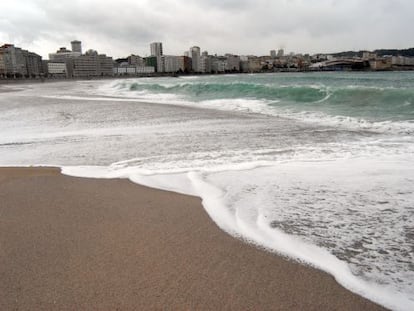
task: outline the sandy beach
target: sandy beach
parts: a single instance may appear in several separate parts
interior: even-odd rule
[[[0,168],[0,310],[220,310],[383,310],[383,308],[350,292],[339,285],[330,275],[271,254],[233,238],[220,230],[206,214],[198,198],[143,187],[126,180],[105,180],[76,178],[61,175],[58,168]]]

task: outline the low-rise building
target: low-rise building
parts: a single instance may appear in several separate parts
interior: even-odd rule
[[[103,54],[98,54],[96,51],[90,50],[83,55],[73,58],[67,59],[66,61],[68,76],[76,78],[81,77],[113,76],[113,61],[112,57],[108,57]]]
[[[365,60],[375,60],[377,58],[377,54],[375,53],[370,52],[368,51],[364,51],[362,55],[362,58]]]
[[[37,77],[41,75],[42,73],[42,57],[39,55],[35,53],[27,51],[25,51],[26,62],[27,66],[27,75],[30,77]]]
[[[84,77],[89,77],[98,76],[98,70],[97,59],[96,55],[84,55],[68,60],[67,59],[66,63],[68,67],[68,73],[69,77],[75,77],[73,78]]]
[[[0,75],[4,77],[35,77],[39,76],[42,72],[42,58],[35,53],[16,47],[12,44],[5,44],[0,47]]]
[[[247,63],[247,72],[252,72],[250,73],[258,72],[262,71],[263,66],[262,61],[260,58],[256,57],[249,57]],[[245,71],[245,68],[244,69]]]
[[[211,58],[208,54],[204,54],[200,57],[199,64],[199,71],[202,73],[211,73],[212,71],[212,56]]]
[[[142,66],[141,67],[145,65],[145,62],[143,58],[137,55],[131,54],[133,55],[128,56],[127,59],[129,65],[140,66]]]
[[[80,51],[75,52],[70,50],[68,50],[64,47],[61,47],[60,49],[55,52],[57,53],[49,53],[49,60],[55,62],[64,62],[68,59],[74,58],[78,57],[82,55]]]
[[[5,68],[5,64],[4,55],[3,51],[0,48],[0,78],[3,78],[4,77],[6,72]]]
[[[157,71],[157,57],[155,56],[151,56],[144,58],[145,66],[149,67],[153,67],[156,73]]]
[[[212,58],[211,66],[212,72],[219,73],[223,73],[226,71],[227,65],[227,58],[222,56],[216,56]]]
[[[392,58],[392,65],[395,66],[414,66],[414,57],[395,56],[394,56]]]
[[[191,72],[192,68],[192,60],[189,56],[185,56],[179,56],[179,67],[182,72],[187,73]]]
[[[126,65],[128,66],[113,67],[113,71],[114,75],[122,75],[120,76],[127,75],[136,75],[136,66],[130,65]]]
[[[165,56],[163,57],[164,67],[164,72],[169,73],[175,73],[181,71],[183,71],[183,67],[181,67],[181,64],[179,56]]]
[[[235,55],[228,54],[224,55],[227,57],[226,71],[229,71],[236,72],[240,71],[240,57]]]
[[[377,58],[369,61],[370,68],[373,70],[377,71],[390,70],[392,67],[392,58],[390,57],[386,57],[381,58]]]
[[[156,57],[157,61],[157,65],[156,70],[157,72],[161,73],[165,72],[165,57],[160,55]]]
[[[68,73],[66,63],[58,62],[53,62],[47,61],[46,64],[47,67],[46,72],[47,76],[50,77],[55,78],[53,77],[60,78],[66,78],[68,77]]]
[[[137,75],[144,74],[151,74],[155,73],[155,68],[150,66],[137,66],[136,69],[136,73]]]
[[[136,76],[143,75],[152,74],[156,71],[154,67],[143,66],[139,66],[127,65],[128,66],[117,67],[113,67],[113,73],[114,75],[123,76],[127,76],[125,75],[132,76]]]
[[[11,44],[5,44],[0,47],[0,54],[2,54],[2,64],[3,62],[2,68],[0,68],[2,75],[9,77],[24,76],[27,72],[22,50],[18,48]]]
[[[112,57],[109,57],[104,54],[99,54],[97,55],[98,67],[98,75],[103,76],[112,76],[113,74],[113,61]]]

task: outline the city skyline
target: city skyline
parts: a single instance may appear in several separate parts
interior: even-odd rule
[[[0,15],[0,42],[23,46],[38,53],[44,58],[51,52],[78,38],[85,42],[85,50],[92,48],[102,53],[111,54],[115,58],[133,54],[149,57],[148,42],[163,42],[165,55],[181,55],[191,46],[200,46],[202,51],[219,54],[232,53],[242,55],[265,55],[271,50],[285,49],[286,52],[309,53],[332,53],[348,50],[373,50],[383,48],[406,48],[414,45],[406,38],[411,19],[410,13],[414,8],[414,4],[407,0],[391,1],[384,0],[376,1],[375,5],[365,0],[353,0],[345,2],[334,0],[316,0],[311,3],[302,0],[284,1],[247,0],[203,1],[162,0],[158,2],[121,0],[115,3],[95,0],[77,1],[19,0],[2,4]]]

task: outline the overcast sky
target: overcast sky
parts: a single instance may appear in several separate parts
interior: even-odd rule
[[[0,43],[12,43],[18,46],[35,52],[47,58],[48,54],[63,46],[70,48],[70,41],[76,39],[82,41],[83,50],[94,49],[114,57],[122,57],[134,54],[145,56],[149,54],[149,43],[155,41],[163,42],[164,54],[180,55],[191,46],[197,45],[212,54],[223,53],[267,55],[271,49],[284,48],[286,52],[308,53],[387,48],[406,48],[414,46],[413,26],[414,0],[153,0],[0,0]]]

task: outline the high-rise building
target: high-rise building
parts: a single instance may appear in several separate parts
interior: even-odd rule
[[[192,59],[192,70],[195,72],[200,72],[200,48],[197,46],[193,46],[195,47],[190,48],[190,56]]]
[[[72,52],[77,52],[81,54],[82,54],[82,52],[81,41],[75,40],[71,42]]]
[[[278,58],[279,57],[283,57],[284,55],[284,49],[279,49],[277,53]]]
[[[162,44],[161,42],[154,42],[150,44],[150,48],[151,56],[161,56],[163,55],[163,51]]]
[[[271,50],[270,53],[271,58],[276,58],[276,50]]]

